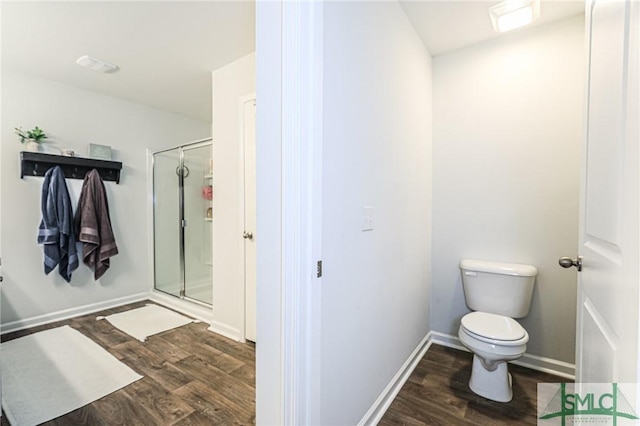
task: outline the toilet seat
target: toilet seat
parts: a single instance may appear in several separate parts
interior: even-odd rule
[[[483,312],[473,312],[464,316],[461,321],[461,326],[467,334],[481,341],[497,345],[510,346],[516,346],[524,344],[528,341],[528,335],[526,331],[518,322],[511,318],[499,315]]]

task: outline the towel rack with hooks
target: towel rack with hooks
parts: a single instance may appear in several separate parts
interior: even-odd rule
[[[34,152],[28,152],[24,151],[20,153],[21,165],[20,177],[29,176],[34,176],[43,177],[48,169],[57,165],[61,167],[66,179],[84,179],[86,173],[92,169],[96,169],[100,175],[103,181],[113,181],[119,183],[122,166],[121,162],[94,159],[78,157],[72,157]]]

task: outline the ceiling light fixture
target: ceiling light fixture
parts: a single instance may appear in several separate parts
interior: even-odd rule
[[[539,17],[540,9],[540,4],[539,0],[508,0],[497,4],[489,8],[489,12],[494,30],[500,33],[512,30],[529,24]]]
[[[78,58],[76,62],[77,64],[102,73],[110,74],[114,73],[120,69],[114,65],[97,59],[86,55],[82,56],[83,57]]]

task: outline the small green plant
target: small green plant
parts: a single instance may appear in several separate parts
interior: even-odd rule
[[[21,143],[25,143],[27,141],[33,141],[38,143],[42,143],[47,137],[43,130],[36,126],[34,129],[24,132],[21,127],[15,128],[15,132],[21,139]]]

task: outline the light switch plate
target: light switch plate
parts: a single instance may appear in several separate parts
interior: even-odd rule
[[[374,229],[374,207],[372,206],[363,206],[362,225],[361,230],[364,231],[370,231]]]

